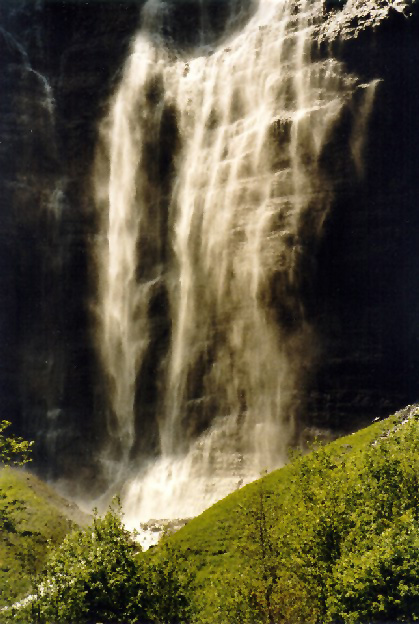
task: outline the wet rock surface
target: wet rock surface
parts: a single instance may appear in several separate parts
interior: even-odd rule
[[[419,284],[416,276],[419,244],[417,201],[419,189],[415,165],[418,161],[419,111],[418,100],[419,90],[415,72],[419,60],[417,3],[392,3],[409,11],[410,19],[387,3],[370,3],[361,10],[362,15],[370,15],[365,7],[373,4],[381,21],[373,28],[365,26],[357,31],[357,36],[338,39],[328,45],[349,70],[367,81],[378,79],[374,102],[370,117],[362,172],[348,179],[343,172],[317,257],[317,272],[311,310],[321,337],[321,349],[315,383],[310,395],[309,417],[311,422],[349,430],[368,420],[368,415],[383,416],[418,399]],[[347,9],[354,10],[360,4],[347,2]]]
[[[160,520],[152,519],[146,522],[141,523],[137,532],[136,539],[141,545],[144,550],[156,545],[163,536],[172,534],[182,528],[189,522],[190,518],[184,519],[158,519]]]
[[[344,40],[357,38],[362,32],[380,28],[384,23],[401,17],[406,19],[411,17],[417,6],[416,0],[331,0],[325,1],[325,21],[320,30],[320,39],[327,41],[332,41],[338,38]]]
[[[1,350],[0,397],[3,416],[12,419],[17,429],[35,442],[34,460],[42,474],[50,478],[79,471],[87,475],[93,470],[92,449],[100,437],[100,393],[94,372],[96,368],[91,326],[90,240],[94,233],[89,186],[89,179],[96,138],[96,127],[126,53],[127,47],[138,22],[138,3],[94,3],[31,1],[9,2],[5,0],[0,9],[0,88],[1,92],[0,151],[0,261],[0,293],[2,301],[0,316],[0,346]]]
[[[76,473],[88,480],[96,470],[92,452],[106,435],[102,424],[105,406],[94,348],[91,307],[95,277],[91,272],[90,245],[96,233],[89,179],[97,137],[97,123],[106,109],[107,100],[119,78],[122,64],[139,22],[139,9],[144,2],[53,2],[2,2],[0,17],[0,101],[0,299],[0,396],[2,415],[15,421],[16,429],[37,441],[35,456],[38,471],[53,478]],[[317,368],[309,389],[306,419],[309,425],[349,430],[417,399],[419,366],[419,287],[417,277],[418,231],[419,98],[417,76],[419,60],[417,3],[399,0],[392,2],[349,0],[342,7],[328,5],[320,36],[325,50],[329,45],[347,68],[367,80],[379,79],[368,135],[364,173],[351,180],[343,169],[335,201],[327,222],[322,243],[313,262],[317,266],[314,283],[307,286],[306,308],[319,336]],[[219,29],[224,18],[215,2],[208,15],[213,29]],[[184,17],[176,37],[184,36],[192,18]],[[324,157],[333,162],[338,139]]]

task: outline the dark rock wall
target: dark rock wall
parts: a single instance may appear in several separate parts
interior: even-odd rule
[[[98,478],[94,452],[106,438],[104,411],[107,405],[94,348],[91,307],[94,300],[95,277],[92,273],[91,243],[97,231],[90,185],[90,178],[97,140],[97,124],[106,112],[108,98],[118,82],[131,38],[139,28],[140,12],[145,0],[0,0],[0,241],[0,417],[12,420],[16,431],[36,441],[34,457],[37,470],[49,478],[77,475]],[[175,48],[190,48],[203,26],[194,1],[184,0],[189,10],[180,10],[180,4],[173,0],[164,29]],[[221,38],[227,20],[234,14],[238,28],[254,6],[253,0],[206,0],[205,25],[209,29],[208,44]]]
[[[418,12],[415,4],[411,19],[395,11],[375,32],[367,28],[354,39],[333,42],[331,49],[349,70],[367,81],[379,78],[366,141],[364,175],[341,184],[327,224],[318,259],[317,282],[314,287],[316,324],[322,337],[322,354],[312,394],[308,417],[310,421],[348,430],[417,400],[419,392],[419,284],[418,265],[419,243],[419,87],[417,69],[419,61]]]
[[[133,33],[137,30],[141,1],[98,0],[87,2],[39,0],[2,0],[0,8],[0,179],[0,417],[13,419],[16,429],[37,441],[35,453],[38,470],[49,477],[81,473],[88,477],[96,470],[92,454],[106,434],[101,424],[106,406],[94,353],[90,310],[94,285],[89,252],[96,228],[89,183],[96,140],[97,122],[105,113],[107,98],[115,86]],[[419,119],[417,19],[395,15],[374,32],[368,29],[355,40],[333,43],[332,50],[350,70],[366,79],[380,78],[368,133],[364,176],[356,181],[351,170],[342,165],[335,204],[328,220],[323,241],[313,262],[317,267],[314,282],[307,286],[306,307],[321,339],[317,371],[310,388],[307,421],[311,424],[349,430],[418,398],[419,380],[419,291],[416,266],[419,246],[417,198],[419,193]],[[223,3],[207,0],[207,19],[215,40],[221,36],[228,14]],[[181,11],[175,2],[172,8],[180,17],[171,33],[175,45],[188,43],[189,28],[196,34],[191,13]],[[249,15],[255,3],[240,3],[237,25]],[[323,157],[329,172],[339,144],[338,140]],[[54,100],[48,109],[48,93]]]
[[[35,462],[40,472],[49,477],[95,470],[92,451],[97,445],[104,428],[99,426],[104,407],[98,382],[91,330],[91,306],[90,243],[95,231],[89,180],[95,146],[97,120],[102,116],[127,52],[130,38],[138,26],[139,3],[89,2],[15,1],[2,3],[0,10],[0,89],[1,93],[0,144],[0,295],[2,303],[0,311],[0,396],[1,416],[13,420],[16,429],[35,441]],[[52,98],[49,109],[46,94]]]

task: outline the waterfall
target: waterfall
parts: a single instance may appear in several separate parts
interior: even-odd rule
[[[35,70],[32,66],[27,52],[20,42],[13,37],[11,33],[7,32],[4,28],[0,27],[0,33],[9,49],[16,51],[20,58],[24,71],[28,74],[32,74],[40,85],[43,93],[43,97],[41,101],[42,105],[48,112],[51,121],[54,122],[54,116],[55,102],[52,88],[47,79],[46,76]]]
[[[109,392],[108,443],[103,450],[103,460],[119,487],[124,482],[124,498],[128,521],[191,516],[236,487],[283,463],[303,412],[305,379],[314,365],[317,341],[304,307],[303,288],[310,275],[310,254],[320,237],[333,197],[335,185],[323,162],[324,151],[345,115],[351,118],[346,157],[361,171],[363,139],[376,83],[363,85],[336,60],[320,56],[314,43],[324,7],[322,0],[258,0],[248,21],[239,32],[229,31],[212,46],[203,37],[193,50],[182,51],[167,42],[164,26],[170,18],[170,2],[148,0],[143,10],[142,23],[101,130],[101,142],[94,179],[100,228],[96,249],[98,276],[97,341]]]

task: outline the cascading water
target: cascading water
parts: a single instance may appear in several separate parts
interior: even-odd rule
[[[151,518],[185,517],[195,514],[234,488],[285,461],[286,449],[295,434],[302,405],[304,382],[315,352],[315,340],[304,310],[301,286],[309,276],[309,253],[321,234],[334,191],[333,179],[322,165],[322,152],[345,114],[353,115],[347,145],[349,158],[360,168],[364,133],[375,85],[362,85],[335,60],[315,56],[315,35],[323,10],[322,0],[259,0],[251,19],[239,34],[230,34],[212,50],[201,37],[200,46],[184,54],[165,44],[164,27],[170,17],[170,2],[148,0],[143,10],[142,28],[137,36],[102,131],[102,147],[94,180],[102,230],[96,250],[99,277],[98,342],[110,392],[109,442],[102,455],[119,487],[125,477],[124,497],[128,523]],[[149,441],[155,453],[141,454],[141,438]],[[153,389],[151,399],[144,376]]]

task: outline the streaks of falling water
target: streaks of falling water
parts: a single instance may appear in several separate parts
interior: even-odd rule
[[[53,121],[53,118],[55,106],[55,102],[52,89],[45,75],[42,74],[33,68],[30,62],[28,54],[24,47],[8,32],[1,27],[0,28],[0,32],[7,46],[11,49],[15,49],[19,54],[24,68],[26,72],[32,74],[40,84],[44,96],[41,102],[42,104],[48,112]]]
[[[260,0],[258,10],[241,33],[232,37],[209,56],[196,54],[186,65],[149,34],[167,5],[156,0],[148,0],[141,29],[103,129],[104,153],[108,163],[96,177],[98,204],[102,217],[102,242],[98,252],[100,291],[98,310],[101,356],[110,381],[114,419],[110,426],[123,454],[124,471],[141,422],[141,402],[136,401],[136,380],[150,345],[150,299],[157,284],[163,284],[168,294],[172,341],[159,369],[162,396],[156,407],[160,456],[129,481],[126,490],[127,518],[174,517],[193,515],[240,483],[282,463],[286,456],[286,447],[295,429],[306,371],[310,367],[313,335],[304,313],[301,292],[304,258],[310,242],[319,238],[332,198],[333,182],[322,170],[319,158],[347,106],[359,92],[365,91],[348,149],[359,168],[362,151],[362,135],[372,102],[373,85],[360,85],[336,60],[312,58],[313,36],[322,8],[322,1],[303,0],[297,4],[286,0]],[[147,144],[159,145],[162,116],[169,105],[175,111],[180,147],[173,160],[175,173],[167,200],[166,230],[168,251],[162,253],[160,236],[153,224],[162,201],[160,185],[150,183]],[[149,262],[140,243],[147,238],[156,259],[151,270],[142,270]]]

